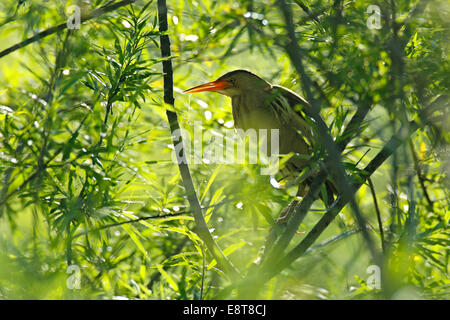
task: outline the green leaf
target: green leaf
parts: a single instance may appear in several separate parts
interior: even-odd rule
[[[135,228],[127,224],[122,224],[121,226],[129,235],[131,239],[139,250],[148,260],[149,258],[147,251],[142,243],[139,239],[139,238],[137,234],[139,234],[137,230],[135,230]]]
[[[156,266],[158,270],[161,274],[163,278],[167,281],[170,286],[175,292],[179,293],[179,288],[177,284],[169,274],[165,271],[161,265],[156,265]]]
[[[239,242],[231,245],[225,249],[223,251],[224,255],[227,256],[231,254],[237,250],[247,245],[247,242],[242,240],[242,241]],[[207,269],[209,270],[216,266],[217,262],[214,258],[209,264]]]

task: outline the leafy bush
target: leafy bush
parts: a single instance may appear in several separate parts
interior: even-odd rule
[[[4,299],[65,299],[82,298],[195,299],[248,298],[275,299],[362,299],[405,298],[448,299],[449,218],[449,129],[448,4],[444,1],[401,0],[393,2],[287,1],[170,1],[167,6],[168,32],[160,28],[165,16],[164,1],[7,1],[0,3],[1,48],[0,105],[0,297]],[[304,96],[325,122],[310,121],[321,141],[314,147],[315,166],[326,170],[315,176],[317,194],[306,194],[286,229],[274,223],[296,194],[296,185],[281,188],[259,172],[261,165],[194,163],[180,168],[173,160],[173,130],[180,126],[192,135],[201,122],[204,150],[233,126],[229,99],[216,94],[182,95],[182,90],[240,68],[249,69],[274,84],[281,84]],[[326,175],[337,178],[341,196],[329,211],[316,199]],[[70,27],[78,10],[81,14],[79,29]],[[176,102],[171,106],[171,90]]]

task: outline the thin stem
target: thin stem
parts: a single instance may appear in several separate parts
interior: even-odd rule
[[[409,145],[413,159],[414,163],[414,167],[416,171],[419,182],[420,185],[423,193],[431,209],[432,209],[434,204],[430,197],[426,185],[425,187],[425,182],[417,154],[415,150],[414,145],[411,139],[409,141]]]
[[[385,247],[384,234],[383,226],[381,216],[381,214],[378,203],[374,186],[371,178],[367,179],[371,193],[373,200],[376,213],[380,233],[381,243],[383,253],[385,253],[386,249]]]
[[[165,260],[166,260],[180,253],[181,253],[182,249],[185,247],[189,240],[189,237],[185,236],[183,239],[177,246],[173,251],[172,253],[166,256]],[[161,272],[158,271],[152,276],[150,281],[148,285],[146,286],[150,289],[152,289],[155,282],[158,281],[161,276]],[[163,270],[167,270],[168,268],[168,266],[164,266],[163,264]]]
[[[305,253],[307,249],[311,246],[348,202],[344,198],[340,198],[336,205],[326,214],[318,222],[299,244],[287,254],[284,258],[280,260],[278,264],[272,271],[273,273],[269,275],[268,279],[277,274]],[[402,130],[399,130],[382,149],[363,170],[364,174],[361,175],[362,180],[354,184],[352,192],[356,193],[363,184],[394,152],[404,141],[404,132],[402,135]],[[414,122],[410,122],[410,129],[409,136],[418,129],[418,125]]]

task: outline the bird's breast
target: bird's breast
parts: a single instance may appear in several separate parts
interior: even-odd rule
[[[259,130],[260,129],[282,129],[282,124],[279,119],[265,103],[265,97],[254,95],[240,95],[242,96],[233,97],[232,102],[233,116],[236,129],[237,128],[246,130],[251,129]]]

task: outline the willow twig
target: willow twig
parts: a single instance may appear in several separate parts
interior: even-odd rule
[[[382,221],[381,216],[381,214],[378,203],[374,186],[371,178],[370,177],[367,179],[373,200],[378,222],[380,234],[382,250],[385,252],[386,248],[385,249],[384,233]]]
[[[190,210],[183,210],[185,211],[181,211],[173,213],[168,214],[158,215],[146,216],[133,219],[130,219],[109,224],[105,225],[102,226],[95,229],[89,230],[85,232],[80,233],[76,236],[79,236],[98,231],[119,226],[126,224],[131,224],[149,220],[157,220],[170,218],[175,217],[193,212]],[[223,205],[225,201],[222,201],[218,203],[213,205],[207,206],[203,206],[202,209],[216,208],[221,206]]]

